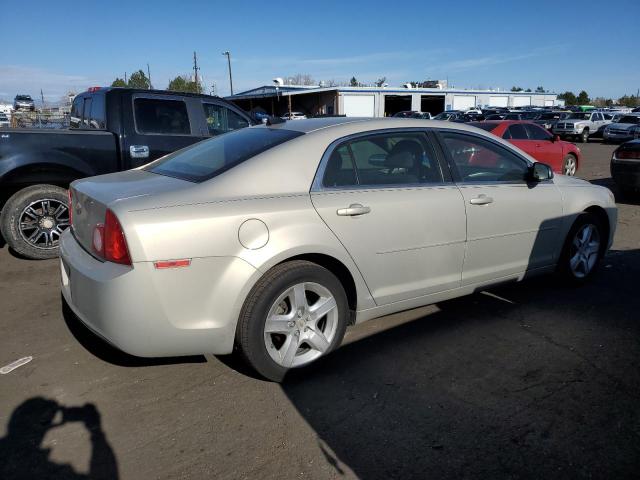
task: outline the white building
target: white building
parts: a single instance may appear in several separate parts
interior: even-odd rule
[[[546,107],[565,104],[553,93],[517,92],[494,90],[470,90],[449,88],[365,87],[332,87],[277,85],[268,85],[226,97],[247,111],[260,110],[272,115],[281,115],[289,111],[299,111],[308,115],[341,115],[363,117],[377,117],[390,116],[401,111],[415,111],[430,112],[433,116],[445,110],[465,110],[484,107],[524,107],[531,106]]]

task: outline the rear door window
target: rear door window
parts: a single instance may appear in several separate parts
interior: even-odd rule
[[[204,103],[203,106],[209,134],[213,136],[239,129],[250,126],[248,120],[232,110],[221,105],[209,103]]]
[[[92,98],[91,110],[89,124],[89,128],[94,129],[106,129],[105,120],[105,96],[100,94],[95,94]]]
[[[84,101],[84,97],[78,96],[73,100],[70,115],[70,128],[74,128],[76,129],[81,128],[82,117]]]
[[[134,113],[137,132],[141,134],[187,135],[191,135],[191,129],[186,105],[184,101],[178,100],[154,99],[146,98],[136,98],[134,101]]]
[[[83,114],[82,127],[80,128],[87,129],[91,128],[90,125],[90,118],[92,102],[92,98],[90,97],[86,97],[84,103]]]

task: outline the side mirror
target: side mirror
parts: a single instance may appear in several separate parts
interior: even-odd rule
[[[529,180],[535,182],[539,182],[552,179],[554,175],[553,171],[549,165],[539,162],[535,162],[529,169]]]

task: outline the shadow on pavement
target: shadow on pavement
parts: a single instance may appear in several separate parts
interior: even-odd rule
[[[30,479],[94,479],[117,480],[119,476],[117,462],[113,451],[102,430],[100,414],[92,403],[79,407],[66,407],[53,400],[40,397],[34,397],[25,401],[14,410],[10,416],[6,436],[0,440],[0,478],[7,480]],[[50,449],[42,448],[42,443],[47,432],[70,422],[81,422],[89,432],[92,446],[89,470],[87,474],[78,473],[70,465],[55,463],[49,459]]]
[[[566,287],[548,276],[441,303],[437,312],[345,346],[312,367],[292,373],[282,387],[288,398],[318,435],[319,446],[338,476],[346,465],[360,478],[632,478],[640,470],[640,351],[639,298],[636,279],[640,271],[640,250],[611,252],[603,261],[602,268],[591,283],[579,288]]]
[[[201,355],[174,357],[152,358],[146,358],[133,356],[121,351],[109,344],[89,330],[78,318],[68,305],[63,296],[61,294],[62,311],[64,320],[69,330],[78,342],[88,351],[95,356],[106,362],[119,366],[130,367],[138,367],[188,363],[206,363],[206,357]]]

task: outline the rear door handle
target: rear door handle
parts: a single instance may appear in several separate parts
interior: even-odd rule
[[[357,216],[367,214],[371,211],[370,207],[364,206],[360,204],[352,204],[348,207],[339,209],[336,212],[338,216]]]
[[[493,198],[487,196],[483,194],[482,194],[477,197],[470,199],[470,204],[475,205],[486,205],[492,203],[493,203]]]

